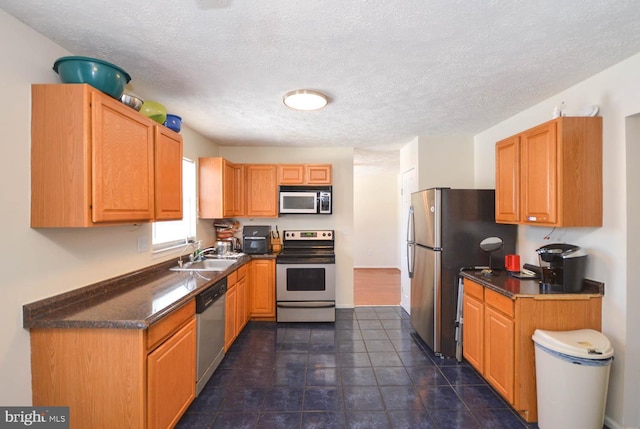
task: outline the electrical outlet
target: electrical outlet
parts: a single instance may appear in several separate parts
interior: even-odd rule
[[[137,239],[137,249],[138,253],[140,253],[147,252],[149,249],[148,240],[146,236],[139,236]]]

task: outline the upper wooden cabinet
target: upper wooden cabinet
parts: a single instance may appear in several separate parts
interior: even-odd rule
[[[100,225],[152,221],[157,213],[162,220],[182,218],[181,189],[176,195],[175,186],[181,187],[182,140],[179,135],[159,125],[132,109],[86,84],[44,84],[32,86],[31,203],[31,227],[88,227]],[[160,204],[156,211],[155,201]],[[159,174],[159,183],[154,181]]]
[[[267,164],[246,164],[245,169],[246,208],[245,217],[265,217],[274,218],[278,217],[278,190],[276,182],[277,169],[275,165]]]
[[[496,189],[495,193],[496,203],[496,210],[495,214],[497,222],[512,223],[519,223],[520,203],[520,136],[514,136],[496,143]]]
[[[328,185],[332,184],[332,164],[282,164],[277,166],[278,170],[278,185],[296,185],[319,184]]]
[[[183,215],[182,176],[182,168],[183,148],[182,139],[178,134],[163,126],[156,125],[155,131],[155,220],[169,220],[182,219]]]
[[[562,227],[602,226],[602,117],[561,117],[548,122],[496,143],[496,221],[503,223],[518,223]]]
[[[199,158],[199,184],[198,188],[199,198],[199,218],[250,217],[278,218],[278,185],[298,185],[331,184],[331,176],[332,166],[328,164],[234,164],[220,157],[213,158]]]
[[[212,158],[199,158],[198,169],[198,189],[199,199],[198,214],[200,218],[211,218],[238,217],[244,215],[244,182],[243,165],[234,164],[220,157]]]

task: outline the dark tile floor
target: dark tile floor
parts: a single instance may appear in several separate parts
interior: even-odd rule
[[[413,336],[408,314],[399,307],[358,307],[354,309],[338,309],[336,323],[280,323],[250,322],[233,345],[203,391],[190,407],[177,426],[181,428],[260,428],[322,428],[436,428],[440,429],[537,428],[535,424],[527,425],[484,381],[472,368],[453,359],[440,359]]]

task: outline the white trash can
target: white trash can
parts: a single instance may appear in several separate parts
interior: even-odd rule
[[[554,331],[536,330],[532,338],[535,344],[535,357],[538,415],[538,425],[540,429],[602,429],[603,425],[611,360],[613,360],[613,350],[607,337],[597,331],[589,329],[570,331]]]

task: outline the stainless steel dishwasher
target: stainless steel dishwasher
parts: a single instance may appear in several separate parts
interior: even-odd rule
[[[197,365],[196,388],[196,397],[200,393],[215,370],[223,359],[224,355],[225,311],[225,293],[227,289],[227,282],[226,277],[196,296],[197,345]]]

